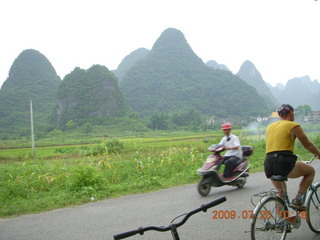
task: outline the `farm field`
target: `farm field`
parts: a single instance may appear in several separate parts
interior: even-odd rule
[[[207,149],[211,144],[219,142],[222,135],[221,130],[208,133],[160,133],[155,136],[106,138],[82,139],[67,139],[63,144],[57,139],[36,142],[35,156],[32,156],[31,148],[26,148],[27,141],[20,141],[20,145],[7,142],[1,144],[0,155],[0,217],[7,217],[44,211],[106,198],[113,198],[123,195],[153,191],[197,182],[200,178],[196,171],[203,163],[210,153]],[[240,136],[242,145],[250,145],[254,147],[254,154],[250,157],[251,171],[262,171],[264,158],[265,145],[264,136],[255,134],[249,135],[235,129],[233,133]],[[299,154],[304,156],[309,154],[298,143],[296,149]],[[319,136],[314,139],[319,144]],[[5,149],[5,145],[11,147]]]

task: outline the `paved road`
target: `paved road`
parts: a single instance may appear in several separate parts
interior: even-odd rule
[[[195,240],[202,239],[208,240],[213,239],[219,240],[234,239],[250,239],[250,233],[246,232],[250,229],[250,220],[241,218],[242,212],[253,210],[253,206],[250,201],[252,195],[262,190],[271,190],[271,185],[265,178],[263,173],[250,174],[246,186],[242,189],[226,186],[211,189],[211,193],[205,198],[198,195],[195,184],[144,194],[140,194],[105,200],[67,208],[54,210],[46,213],[26,215],[13,218],[0,220],[0,240],[89,240],[112,239],[113,234],[135,229],[141,226],[155,225],[159,226],[168,225],[174,217],[199,207],[204,203],[207,203],[220,196],[226,196],[227,201],[205,213],[201,212],[190,218],[187,223],[178,230],[181,239]],[[302,239],[315,240],[320,238],[319,236],[310,231],[304,219],[299,230],[293,230],[286,239],[298,240]],[[150,239],[155,240],[170,239],[170,233],[147,232],[142,236],[138,235],[130,238],[139,240]],[[225,211],[235,210],[239,218],[233,219],[212,219],[214,209]],[[312,165],[320,172],[320,162],[316,162]],[[290,186],[297,185],[298,180],[290,180]],[[296,192],[290,187],[288,193],[292,196]],[[314,179],[320,182],[320,174]]]

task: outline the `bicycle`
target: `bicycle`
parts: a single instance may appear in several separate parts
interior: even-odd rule
[[[314,232],[318,234],[320,233],[320,183],[318,182],[311,185],[303,196],[303,199],[307,207],[306,211],[289,210],[289,205],[290,203],[288,194],[284,186],[284,181],[287,181],[287,176],[278,175],[274,175],[270,178],[275,181],[281,181],[282,188],[284,191],[284,199],[278,196],[278,192],[275,188],[269,191],[263,192],[253,195],[251,201],[254,206],[253,197],[260,197],[260,202],[256,205],[251,218],[251,240],[262,239],[279,239],[284,240],[289,232],[291,232],[292,228],[299,228],[301,224],[301,219],[306,219],[310,229]],[[303,161],[299,155],[300,159],[307,164],[309,164],[314,160],[315,156],[312,157],[310,161]]]
[[[159,227],[153,226],[145,227],[141,227],[136,230],[134,230],[117,234],[113,236],[114,240],[122,239],[130,237],[137,234],[143,235],[146,231],[152,230],[162,232],[171,231],[173,239],[176,240],[180,240],[177,228],[183,225],[188,219],[188,218],[197,213],[202,211],[205,212],[210,208],[220,204],[225,201],[226,201],[226,196],[222,196],[218,198],[207,204],[202,205],[201,207],[194,210],[188,213],[183,214],[178,216],[172,220],[170,225],[166,227],[163,226]],[[184,217],[181,221],[177,223],[173,223],[177,218],[182,217],[183,215]]]

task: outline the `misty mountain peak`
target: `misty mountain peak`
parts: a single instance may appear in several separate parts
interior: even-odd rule
[[[164,47],[168,48],[169,49],[176,48],[176,47],[184,49],[185,48],[190,48],[190,47],[185,38],[183,33],[179,30],[173,28],[169,28],[162,32],[162,33],[153,46],[152,51],[162,51]]]
[[[9,72],[9,76],[7,80],[2,87],[6,87],[9,83],[9,85],[14,86],[19,85],[19,87],[24,87],[33,84],[37,85],[39,82],[39,78],[41,78],[41,82],[46,82],[50,85],[53,81],[55,85],[59,85],[58,84],[60,80],[57,75],[55,70],[52,65],[49,61],[43,54],[36,50],[32,49],[23,50],[15,60],[12,65]],[[37,78],[33,77],[37,75]]]
[[[48,116],[52,111],[55,104],[56,96],[56,92],[61,81],[55,70],[47,58],[37,50],[31,49],[27,49],[20,53],[18,57],[14,61],[10,69],[9,76],[0,89],[0,125],[8,129],[18,125],[23,126],[29,126],[29,105],[30,99],[32,99],[34,110],[34,115],[35,127],[41,127],[45,128],[49,121],[49,120],[42,116]]]
[[[316,80],[312,81],[309,76],[304,76],[302,77],[296,77],[289,80],[283,89],[279,89],[278,85],[272,89],[274,96],[281,102],[286,102],[290,103],[294,107],[301,105],[308,105],[314,110],[319,110],[320,88],[320,83]]]
[[[275,87],[276,88],[281,89],[279,90],[284,90],[285,87],[283,83],[277,83]]]
[[[315,94],[319,93],[320,89],[320,86],[318,81],[316,80],[312,81],[309,76],[305,76],[301,77],[296,77],[292,79],[288,80],[288,81],[285,88],[289,91],[293,90],[300,89],[300,90],[305,89],[306,93],[306,95],[311,94]]]
[[[301,77],[296,77],[288,80],[286,86],[286,87],[295,86],[305,86],[305,85],[309,86],[313,83],[312,82],[309,76],[305,76]]]
[[[235,75],[237,75],[244,80],[251,84],[252,83],[255,81],[263,81],[261,74],[258,71],[255,66],[251,61],[247,60],[241,65],[239,72]]]
[[[228,71],[216,71],[205,64],[192,50],[181,31],[171,28],[164,31],[156,41],[149,54],[142,60],[131,68],[125,75],[120,83],[121,88],[128,104],[133,111],[137,112],[142,116],[149,116],[156,112],[175,113],[187,108],[194,108],[206,115],[225,116],[235,116],[250,114],[258,115],[267,109],[266,105],[255,89],[249,86]],[[240,99],[231,97],[235,91],[242,92]],[[249,104],[251,109],[242,107]]]
[[[123,59],[116,70],[112,71],[115,74],[119,81],[121,81],[121,80],[126,73],[128,71],[129,71],[132,66],[138,62],[146,57],[146,55],[151,51],[145,48],[138,48],[138,49],[132,52]]]
[[[246,82],[250,85],[256,88],[256,89],[260,94],[262,96],[266,103],[269,103],[269,106],[272,107],[279,104],[278,103],[278,102],[273,95],[270,90],[267,86],[261,75],[254,65],[253,63],[248,60],[246,60],[241,66],[240,70],[239,71],[236,75]]]
[[[150,57],[153,58],[165,58],[177,60],[176,58],[178,57],[189,58],[193,58],[194,62],[194,64],[199,64],[203,66],[204,66],[204,64],[202,60],[194,53],[187,41],[184,35],[181,31],[174,28],[169,28],[162,32],[162,33],[158,39],[157,39],[152,48],[150,53]]]
[[[214,69],[219,69],[221,70],[230,71],[228,67],[227,66],[223,64],[219,64],[214,60],[211,60],[207,61],[206,65]]]

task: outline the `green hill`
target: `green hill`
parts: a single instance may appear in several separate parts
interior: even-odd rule
[[[130,68],[137,62],[143,59],[149,52],[150,51],[144,48],[139,48],[131,53],[123,59],[117,68],[117,69],[112,71],[116,76],[118,78],[119,82],[121,81],[123,77]]]
[[[77,67],[70,74],[66,75],[59,87],[57,96],[58,96],[57,105],[55,113],[55,119],[56,123],[60,128],[64,128],[68,122],[73,121],[71,122],[77,126],[87,123],[102,124],[108,118],[124,116],[127,110],[128,109],[118,85],[118,81],[114,74],[105,67],[100,65],[95,65],[87,70],[84,70]]]
[[[207,66],[192,50],[182,33],[178,29],[169,28],[162,33],[147,56],[142,60],[136,63],[124,76],[120,84],[127,102],[133,110],[143,116],[149,115],[156,111],[175,112],[185,108],[196,108],[207,116],[214,115],[221,117],[227,117],[256,116],[265,113],[267,108],[264,101],[257,92],[254,87],[250,86],[242,80],[228,71],[216,70]]]
[[[252,62],[251,62],[247,60],[241,65],[240,69],[236,75],[246,82],[250,85],[256,88],[257,91],[260,95],[265,101],[266,105],[269,107],[270,111],[273,111],[280,104],[273,95],[263,79],[261,75]]]
[[[49,117],[56,103],[56,92],[61,81],[55,70],[49,61],[44,55],[37,51],[32,49],[28,49],[23,51],[15,60],[12,65],[8,77],[2,86],[0,92],[0,126],[2,134],[11,134],[18,131],[20,135],[30,134],[30,99],[32,99],[33,105],[33,112],[35,128],[39,131],[46,131],[51,127],[49,123]]]
[[[11,136],[13,132],[20,136],[28,136],[30,132],[30,111],[29,103],[32,98],[34,121],[36,133],[47,132],[55,128],[64,129],[81,126],[85,124],[98,125],[105,125],[123,122],[126,127],[133,122],[138,125],[149,124],[153,126],[157,117],[165,119],[170,116],[173,125],[179,126],[194,125],[201,125],[204,117],[235,118],[241,119],[246,117],[264,115],[268,112],[267,104],[258,93],[256,89],[238,77],[227,71],[208,66],[195,54],[187,42],[182,32],[176,29],[170,28],[164,31],[154,44],[151,50],[140,48],[128,55],[113,73],[104,66],[100,65],[94,65],[86,71],[77,67],[70,73],[66,75],[62,81],[47,58],[36,50],[30,49],[23,51],[12,64],[8,78],[4,83],[0,91],[0,126],[1,134],[7,134]],[[115,74],[121,78],[119,84]],[[142,120],[138,116],[147,117]]]

